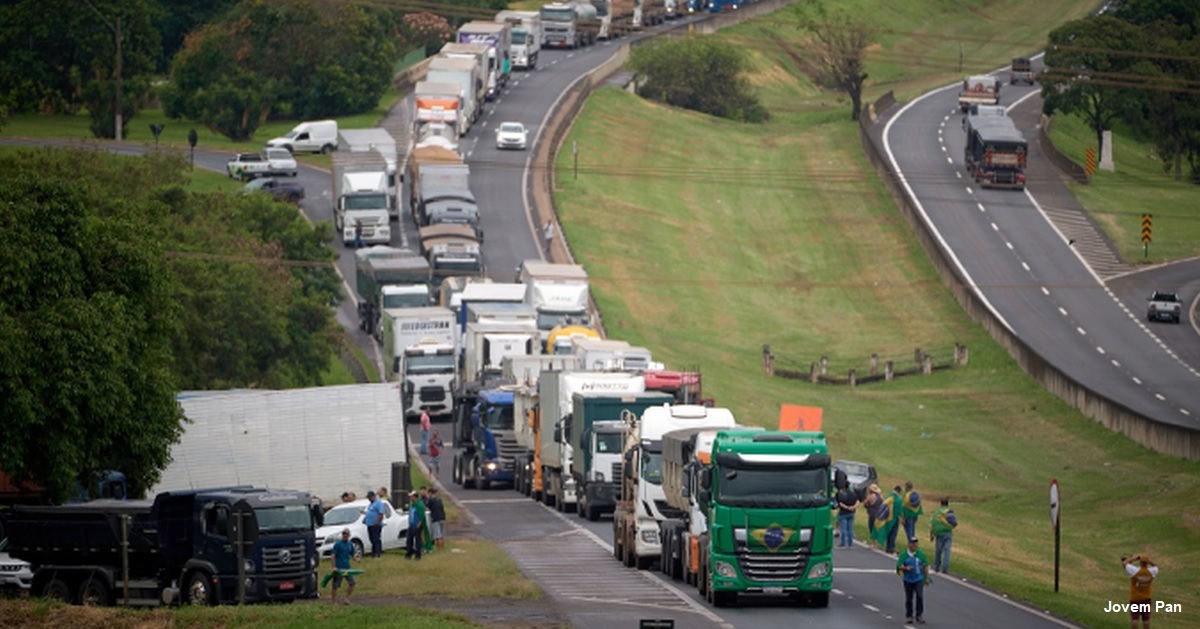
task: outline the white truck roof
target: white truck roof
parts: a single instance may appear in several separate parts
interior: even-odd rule
[[[582,265],[561,263],[549,263],[536,260],[527,260],[522,263],[520,274],[522,281],[529,279],[538,280],[574,280],[587,281],[588,277]]]
[[[523,302],[526,288],[524,284],[504,283],[473,283],[466,286],[460,294],[459,302],[467,301],[474,302],[510,302],[519,303]]]
[[[737,424],[732,412],[726,408],[712,408],[696,405],[665,405],[647,408],[643,413],[636,427],[638,437],[643,441],[659,441],[665,433],[688,428],[734,428]]]

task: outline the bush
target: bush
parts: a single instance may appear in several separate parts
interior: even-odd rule
[[[680,40],[657,42],[634,49],[630,61],[642,97],[671,105],[741,122],[763,123],[769,119],[769,113],[759,101],[745,76],[746,61],[740,50],[706,38],[688,38]]]

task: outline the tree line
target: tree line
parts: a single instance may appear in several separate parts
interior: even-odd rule
[[[161,153],[132,159],[83,150],[42,149],[0,159],[6,182],[0,191],[0,329],[0,468],[20,478],[32,479],[58,497],[68,494],[80,472],[113,469],[125,472],[135,493],[152,486],[168,461],[170,446],[180,438],[184,419],[174,396],[181,390],[316,386],[343,338],[331,307],[343,297],[334,268],[329,224],[310,225],[293,207],[272,201],[268,195],[193,194],[185,191],[187,164],[182,158]]]
[[[506,4],[495,0],[453,0],[431,14],[432,3],[396,3],[349,0],[66,0],[59,2],[16,0],[0,5],[0,112],[60,114],[87,111],[95,137],[116,138],[117,76],[120,80],[120,106],[125,128],[141,109],[161,105],[171,117],[187,116],[232,139],[247,139],[264,121],[275,118],[312,118],[350,115],[372,110],[388,88],[398,56],[414,48],[436,46],[451,36],[459,23],[475,19],[487,19]],[[117,56],[118,28],[121,54]]]

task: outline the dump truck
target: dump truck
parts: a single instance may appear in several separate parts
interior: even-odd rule
[[[732,428],[736,424],[733,414],[727,409],[688,405],[664,405],[646,408],[636,421],[630,414],[623,418],[629,423],[628,434],[622,453],[622,470],[621,487],[613,517],[613,554],[627,566],[646,569],[659,559],[661,548],[659,537],[660,522],[680,517],[679,510],[668,507],[662,487],[662,436],[669,432],[686,428]]]
[[[512,64],[514,69],[531,70],[536,68],[538,58],[542,43],[542,25],[540,13],[535,11],[514,11],[506,10],[498,12],[494,19],[498,22],[508,22],[512,27]]]
[[[549,48],[553,47],[574,49],[594,44],[599,35],[602,21],[598,16],[598,7],[586,2],[577,1],[567,3],[557,2],[541,6],[540,12],[543,30],[543,47]]]
[[[1025,169],[1027,162],[1028,145],[1024,137],[1007,116],[981,115],[968,117],[965,123],[966,139],[964,151],[964,164],[971,177],[984,187],[998,188],[1024,189],[1026,180]]]
[[[332,157],[332,178],[333,210],[335,227],[344,245],[349,246],[356,244],[356,230],[363,244],[388,244],[391,239],[390,219],[395,210],[395,189],[392,178],[388,174],[388,166],[385,158],[377,151],[353,153],[336,152]]]
[[[588,520],[595,521],[602,515],[614,512],[620,488],[622,452],[630,428],[647,408],[673,403],[673,396],[657,391],[623,392],[585,390],[572,394],[571,413],[562,419],[561,440],[564,444],[570,444],[569,469],[570,478],[566,490],[574,489],[577,512]]]
[[[412,308],[387,308],[382,311],[382,332],[384,357],[390,362],[389,375],[400,382],[404,416],[408,419],[415,419],[425,411],[433,418],[452,418],[453,389],[457,378],[456,327],[454,313],[445,307],[428,306]]]
[[[433,82],[426,79],[415,83],[414,90],[413,136],[419,145],[425,138],[423,134],[426,127],[433,125],[443,125],[454,130],[453,134],[436,134],[440,135],[454,135],[454,142],[469,129],[470,121],[463,117],[463,100],[461,86],[453,82]]]
[[[8,554],[33,565],[32,591],[40,596],[76,604],[150,606],[181,601],[196,605],[245,602],[289,602],[318,596],[314,524],[322,514],[307,493],[240,486],[201,490],[185,490],[160,493],[151,500],[100,500],[64,506],[17,506],[7,516]]]
[[[972,104],[998,105],[1000,101],[1000,80],[994,76],[986,75],[976,75],[965,78],[958,98],[960,109],[963,113],[967,112]]]
[[[378,335],[382,309],[422,307],[431,305],[430,288],[432,273],[429,263],[421,256],[411,250],[380,246],[356,250],[355,290],[359,296],[358,309],[360,329],[369,334]]]
[[[832,471],[824,433],[726,429],[719,432],[685,430],[663,434],[662,485],[672,516],[662,521],[659,534],[663,573],[696,586],[710,603],[719,607],[735,603],[740,593],[785,595],[805,600],[815,607],[827,607],[833,582],[833,534],[829,516],[834,486],[846,480],[844,471]]]
[[[466,223],[445,222],[421,228],[419,234],[423,254],[431,266],[433,285],[441,286],[445,279],[456,276],[483,277],[485,270],[479,238],[474,228]]]

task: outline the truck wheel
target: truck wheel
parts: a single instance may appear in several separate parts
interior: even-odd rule
[[[464,466],[462,483],[463,489],[475,489],[478,477],[478,471],[473,459],[470,461],[464,461]]]
[[[712,591],[712,604],[716,607],[720,608],[729,606],[737,602],[737,592],[719,591]]]
[[[824,608],[828,607],[830,594],[827,590],[822,592],[814,592],[810,594],[809,601],[812,607],[817,608]]]
[[[186,603],[196,606],[210,606],[215,604],[215,596],[210,584],[209,579],[207,574],[201,571],[197,571],[190,574],[186,582],[186,588],[184,594],[184,599]]]
[[[453,461],[452,470],[452,483],[454,484],[461,485],[462,481],[462,476],[460,466],[461,464],[459,459],[456,456]]]
[[[101,607],[109,605],[109,588],[104,580],[95,575],[90,575],[80,584],[78,595],[78,604],[85,606],[92,606]]]
[[[363,558],[364,554],[364,547],[362,542],[357,539],[352,540],[352,544],[354,548],[353,554],[353,558],[355,561],[359,561]]]
[[[585,511],[584,512],[584,516],[590,521],[598,521],[600,518],[600,513],[599,508],[594,505],[589,503]]]
[[[62,579],[55,578],[49,581],[42,590],[42,596],[48,600],[66,603],[71,603],[72,599],[71,589],[68,583]]]

